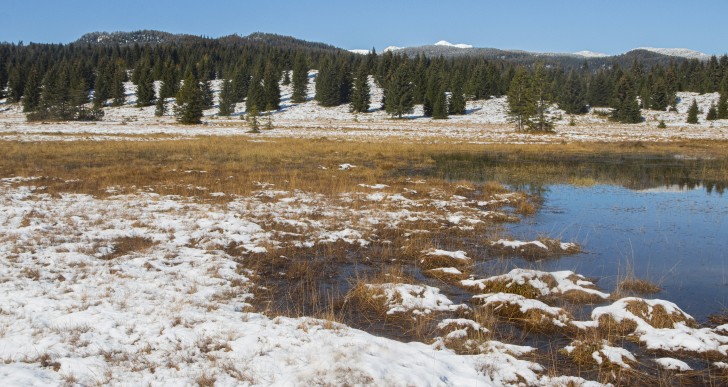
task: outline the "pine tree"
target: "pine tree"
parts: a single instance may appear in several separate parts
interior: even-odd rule
[[[174,109],[174,113],[178,122],[185,124],[197,124],[201,123],[201,118],[203,117],[204,101],[198,81],[191,71],[185,78],[184,82],[177,95]]]
[[[526,69],[519,66],[511,82],[508,93],[509,116],[512,122],[515,122],[518,130],[525,130],[529,121],[535,113],[535,102],[531,93],[531,79]]]
[[[155,116],[160,117],[165,115],[166,111],[166,109],[165,98],[161,97],[157,99],[155,106]]]
[[[236,103],[244,101],[247,97],[251,80],[250,77],[250,73],[248,67],[243,63],[238,66],[235,71],[232,79],[235,101]]]
[[[280,109],[280,90],[279,81],[281,77],[279,72],[271,62],[266,67],[263,80],[264,94],[264,99],[263,103],[267,111],[276,110]]]
[[[248,93],[247,97],[245,101],[246,105],[246,111],[249,112],[253,111],[253,109],[258,112],[262,111],[265,106],[265,92],[262,84],[260,78],[254,78],[250,84],[248,89]]]
[[[17,67],[13,67],[8,74],[8,89],[7,96],[8,102],[20,102],[23,95],[24,90],[25,86],[25,80],[21,71]]]
[[[338,82],[339,77],[338,68],[335,63],[331,63],[331,60],[326,60],[322,65],[316,78],[315,88],[316,92],[314,99],[322,106],[328,107],[337,106],[340,104],[340,88]]]
[[[441,85],[440,88],[432,94],[432,119],[448,119],[448,106],[447,97],[444,89]]]
[[[144,107],[153,105],[154,97],[155,99],[154,85],[150,69],[146,68],[142,68],[138,73],[136,86],[137,86],[136,94],[137,98],[136,107]]]
[[[699,109],[697,103],[695,99],[693,99],[693,101],[689,109],[688,108],[688,113],[686,122],[690,124],[696,124],[699,122],[698,119]]]
[[[717,107],[717,115],[718,119],[728,119],[728,92],[724,91],[720,92],[720,96]]]
[[[412,84],[409,77],[409,68],[406,62],[402,62],[396,69],[387,83],[387,86],[384,91],[385,103],[385,111],[392,116],[396,116],[401,119],[404,114],[412,113],[414,108]]]
[[[562,91],[561,96],[560,107],[568,114],[583,114],[587,113],[586,98],[582,82],[574,71],[570,72]]]
[[[250,110],[248,110],[248,113],[246,118],[249,126],[251,127],[251,132],[254,133],[260,133],[258,119],[259,115],[259,111],[255,105],[252,105]]]
[[[712,104],[709,109],[706,115],[706,120],[711,121],[718,119],[718,115],[716,105],[714,104]]]
[[[233,82],[229,79],[225,79],[222,84],[222,87],[219,96],[219,116],[230,116],[234,112],[235,104],[235,96],[233,88]]]
[[[5,98],[5,89],[7,85],[8,81],[8,77],[7,68],[5,60],[5,58],[0,57],[0,99]]]
[[[281,83],[283,86],[287,86],[291,84],[291,82],[290,71],[286,70],[285,69],[283,79]]]
[[[545,73],[545,68],[543,64],[537,64],[534,72],[531,77],[529,92],[534,105],[534,113],[531,119],[527,121],[529,129],[541,132],[551,131],[553,128],[553,122],[546,114],[548,107],[551,103],[551,100]]]
[[[456,82],[451,93],[451,97],[449,102],[448,113],[454,115],[464,115],[466,112],[466,102],[461,82]]]
[[[637,101],[633,83],[628,74],[624,74],[619,81],[613,103],[612,119],[618,122],[625,123],[638,123],[642,121],[639,105]]]
[[[612,93],[611,83],[606,72],[600,70],[591,80],[591,82],[588,88],[587,96],[588,104],[593,107],[605,107],[610,106],[610,97]]]
[[[112,106],[120,106],[124,105],[126,101],[124,81],[126,77],[126,70],[121,66],[116,66],[112,79],[111,90]]]
[[[297,103],[306,102],[307,98],[308,80],[308,69],[305,58],[300,54],[296,59],[294,64],[292,82],[293,86],[292,97],[292,102]]]
[[[358,69],[354,83],[354,89],[352,94],[350,111],[356,113],[367,113],[370,106],[370,89],[368,81],[368,77],[366,64],[362,64]]]
[[[212,88],[211,82],[209,79],[205,79],[199,83],[200,93],[202,97],[203,105],[203,109],[210,109],[214,107],[214,94]]]
[[[34,111],[38,108],[40,104],[41,86],[41,81],[40,76],[38,73],[38,69],[34,66],[29,73],[27,81],[25,85],[24,95],[22,100],[23,104],[23,112],[29,112]]]
[[[94,89],[93,100],[94,106],[98,108],[104,106],[105,102],[110,98],[111,90],[111,83],[113,75],[113,71],[111,67],[107,65],[100,65],[96,72],[96,77],[94,85]]]
[[[162,74],[160,87],[159,92],[159,96],[161,99],[174,97],[179,90],[179,77],[178,72],[175,66],[170,63],[165,69]]]

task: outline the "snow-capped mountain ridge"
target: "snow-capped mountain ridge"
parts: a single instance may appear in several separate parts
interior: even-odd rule
[[[472,45],[464,44],[453,44],[449,42],[444,40],[441,40],[437,42],[433,45],[440,46],[446,46],[451,47],[462,48],[466,49],[469,48],[473,48],[473,46]]]
[[[709,59],[710,55],[697,51],[685,48],[665,48],[643,47],[639,47],[634,50],[644,50],[653,52],[658,53],[664,55],[680,57],[688,58],[693,59]]]
[[[587,58],[593,58],[608,57],[609,55],[607,54],[596,52],[591,51],[587,50],[576,52],[572,54],[574,55],[581,56]]]

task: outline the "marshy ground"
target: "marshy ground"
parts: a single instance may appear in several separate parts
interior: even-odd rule
[[[711,320],[697,321],[671,302],[647,299],[660,289],[631,273],[614,289],[602,289],[598,278],[587,278],[574,271],[506,270],[508,260],[541,261],[579,253],[584,247],[550,234],[519,241],[509,234],[509,225],[537,214],[543,203],[539,182],[560,182],[573,185],[610,184],[629,186],[700,183],[721,194],[728,179],[728,146],[721,142],[545,144],[537,145],[414,144],[396,141],[367,143],[319,139],[200,137],[186,140],[0,142],[3,216],[0,220],[1,292],[10,303],[0,308],[0,363],[39,370],[40,381],[106,385],[127,380],[150,383],[192,379],[199,384],[268,384],[286,381],[264,370],[281,359],[269,354],[290,350],[281,338],[296,330],[301,354],[315,335],[349,335],[348,326],[401,342],[415,341],[474,363],[473,372],[496,384],[590,385],[586,380],[623,385],[722,385],[728,382],[728,327],[718,312]],[[374,372],[321,369],[331,375],[301,373],[296,380],[318,384],[379,383]],[[256,345],[244,330],[260,321]],[[288,359],[286,367],[306,367],[298,360]],[[334,356],[347,366],[346,352]]]

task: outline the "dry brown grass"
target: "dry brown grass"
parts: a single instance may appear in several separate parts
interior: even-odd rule
[[[627,295],[645,295],[658,293],[662,290],[660,286],[648,280],[631,277],[626,277],[617,284],[616,292],[612,297],[618,298],[622,298]]]
[[[111,252],[100,257],[100,259],[109,260],[136,252],[143,252],[152,246],[157,243],[150,238],[138,236],[134,236],[130,237],[121,237],[113,240],[112,252]]]

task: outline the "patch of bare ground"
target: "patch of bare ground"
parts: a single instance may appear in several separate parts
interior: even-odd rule
[[[139,236],[132,236],[128,237],[124,237],[118,238],[112,241],[112,245],[109,252],[101,256],[100,259],[105,260],[109,260],[133,253],[141,253],[153,246],[156,242],[150,238]]]

